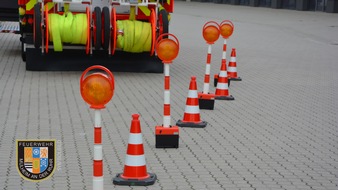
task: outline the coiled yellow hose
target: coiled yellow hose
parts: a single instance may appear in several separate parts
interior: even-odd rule
[[[151,24],[148,22],[144,22],[136,20],[117,20],[117,48],[119,48],[123,50],[123,51],[137,53],[143,52],[147,52],[151,51],[152,33]]]
[[[87,36],[89,35],[87,31],[88,27],[87,19],[87,15],[82,13],[76,14],[72,14],[71,12],[67,12],[62,15],[52,13],[48,15],[48,19],[49,39],[50,42],[53,42],[54,47],[54,51],[62,51],[63,49],[63,43],[80,44],[85,45],[87,42]]]

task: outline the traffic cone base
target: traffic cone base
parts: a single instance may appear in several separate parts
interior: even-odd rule
[[[214,110],[215,94],[210,94],[198,93],[199,101],[199,108],[201,109]]]
[[[239,77],[235,78],[229,78],[229,84],[231,80],[234,81],[241,81],[243,80]]]
[[[179,146],[179,128],[176,126],[166,127],[160,126],[156,126],[155,131],[155,141],[156,139],[155,147],[158,148],[178,148]]]
[[[218,100],[235,100],[235,98],[231,95],[229,96],[215,96],[215,99]]]
[[[177,126],[181,127],[185,127],[198,128],[202,128],[206,127],[207,123],[208,122],[203,121],[199,122],[195,123],[197,122],[187,122],[180,120],[178,120],[176,124]]]
[[[156,174],[150,173],[148,173],[148,177],[144,179],[128,179],[124,178],[122,173],[118,174],[113,179],[113,184],[116,185],[136,186],[144,186],[153,185],[155,182],[157,178]]]

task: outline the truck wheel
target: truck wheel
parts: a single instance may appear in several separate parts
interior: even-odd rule
[[[101,39],[102,30],[101,13],[101,8],[99,7],[95,7],[94,10],[93,19],[94,23],[94,28],[93,32],[94,36],[93,43],[96,50],[99,50],[101,48],[101,44],[102,38]]]
[[[111,24],[112,28],[110,35],[110,40],[111,54],[114,55],[116,47],[117,35],[117,26],[116,22],[117,20],[116,15],[116,11],[114,7],[111,10]]]
[[[34,21],[33,25],[34,25],[33,29],[34,37],[34,44],[35,48],[40,48],[40,47],[42,43],[42,39],[41,22],[41,16],[40,3],[36,3],[34,6]]]
[[[102,12],[102,17],[101,17],[103,29],[102,27],[102,47],[104,50],[108,50],[110,37],[110,17],[109,8],[107,7],[103,7]]]
[[[169,23],[168,14],[166,10],[164,9],[163,9],[159,11],[158,26],[159,27],[158,36],[162,34],[170,32],[169,31]]]

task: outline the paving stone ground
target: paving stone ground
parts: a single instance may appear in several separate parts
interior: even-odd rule
[[[179,149],[155,149],[154,126],[162,124],[163,88],[163,74],[133,73],[114,72],[116,88],[113,99],[102,112],[103,130],[104,189],[156,189],[171,190],[208,189],[251,190],[280,189],[291,190],[295,189],[334,190],[338,189],[338,42],[338,15],[320,12],[307,12],[204,3],[176,1],[170,24],[170,31],[180,39],[180,54],[171,66],[171,95],[172,125],[183,116],[190,78],[194,74],[197,78],[198,89],[202,90],[207,50],[207,46],[200,33],[205,22],[212,20],[219,22],[226,19],[233,21],[235,28],[234,34],[227,41],[229,49],[236,48],[238,74],[244,81],[232,82],[229,91],[235,97],[235,101],[216,101],[214,110],[201,110],[201,118],[209,123],[204,129],[181,128]],[[94,112],[82,100],[79,90],[79,79],[82,72],[34,72],[25,70],[25,63],[21,59],[19,35],[13,34],[0,34],[0,189],[9,190],[38,190],[60,189],[83,190],[92,189],[93,125]],[[16,159],[15,143],[16,139],[51,139],[57,139],[58,145],[57,150],[61,159],[57,161],[58,169],[50,179],[37,183],[24,180],[18,174],[15,163]],[[139,113],[141,124],[148,171],[156,174],[159,178],[154,185],[146,187],[113,186],[111,179],[123,170],[131,118],[133,113]],[[223,40],[219,39],[212,47],[211,76],[219,72]],[[210,91],[214,93],[215,89],[211,84]]]

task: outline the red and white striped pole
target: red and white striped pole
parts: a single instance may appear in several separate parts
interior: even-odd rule
[[[170,65],[177,56],[179,51],[179,42],[177,38],[173,35],[168,33],[166,33],[159,36],[157,40],[156,51],[158,56],[162,61],[164,65],[164,99],[163,118],[163,122],[162,126],[155,126],[156,143],[155,148],[178,148],[179,144],[179,130],[177,126],[171,126],[170,103]],[[168,36],[167,38],[163,38],[164,36]]]
[[[103,190],[103,167],[102,141],[102,137],[101,118],[101,111],[97,109],[96,111],[95,109],[95,117],[94,136],[94,150],[93,169],[93,190]]]
[[[166,128],[170,127],[171,125],[170,105],[170,64],[168,63],[164,63],[164,71],[165,75],[164,78],[164,106],[163,127]]]
[[[234,24],[229,20],[223,20],[220,24],[220,30],[221,36],[222,36],[224,40],[223,47],[222,57],[221,66],[222,68],[223,63],[226,63],[227,52],[227,39],[233,34],[234,28]],[[217,86],[217,79],[214,83],[215,87]],[[229,86],[230,84],[230,79],[228,82]],[[227,71],[227,67],[225,70]],[[229,76],[226,77],[230,78]],[[218,79],[218,74],[217,77]]]
[[[204,79],[203,92],[203,94],[209,94],[209,90],[210,78],[210,74],[211,64],[210,66],[211,60],[211,55],[212,47],[210,43],[208,46],[207,60],[206,63],[206,67]]]
[[[222,57],[221,64],[226,63],[226,59],[227,53],[226,55],[227,47],[227,39],[224,38],[223,48]]]
[[[214,105],[215,95],[210,93],[209,92],[210,79],[211,61],[212,43],[213,45],[215,41],[217,41],[220,35],[219,24],[213,21],[208,21],[203,27],[202,35],[208,45],[208,50],[207,54],[206,67],[205,72],[203,89],[202,93],[198,93],[199,99],[199,108],[202,109],[207,109],[212,110],[214,109]]]
[[[101,109],[105,108],[105,105],[110,101],[113,96],[114,92],[114,77],[112,73],[106,68],[97,64],[86,69],[81,76],[80,81],[80,89],[81,95],[86,103],[89,103],[90,107],[94,109],[95,114],[94,123],[94,143],[93,168],[93,190],[103,190],[104,186],[103,169],[103,164],[102,141],[102,134]],[[86,76],[88,72],[97,69],[104,71],[107,74],[99,73],[93,73],[87,76]]]

